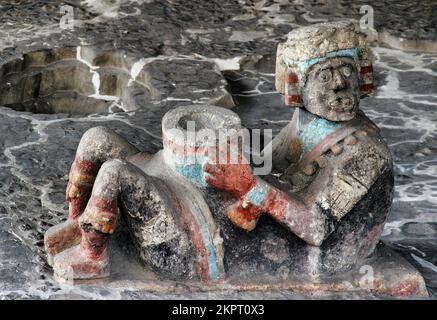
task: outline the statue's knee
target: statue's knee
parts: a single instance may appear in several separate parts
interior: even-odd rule
[[[112,136],[117,134],[112,130],[104,126],[96,126],[98,127],[94,127],[87,130],[82,137],[81,142],[85,142],[98,141],[106,140]]]
[[[100,177],[102,175],[111,174],[119,174],[124,171],[128,170],[128,163],[122,160],[116,159],[112,159],[103,163],[100,169],[99,173]]]
[[[122,189],[131,181],[130,177],[137,177],[143,174],[145,178],[147,176],[132,164],[124,160],[118,159],[112,159],[103,163],[98,174],[97,180],[100,185],[100,183],[109,184],[115,184]]]

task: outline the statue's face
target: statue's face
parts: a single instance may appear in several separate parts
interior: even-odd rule
[[[316,64],[312,66],[308,73],[307,80],[303,90],[303,100],[305,108],[310,112],[326,119],[333,121],[346,121],[354,118],[358,109],[360,93],[359,88],[359,80],[358,71],[355,66],[352,58],[344,57],[336,57]]]

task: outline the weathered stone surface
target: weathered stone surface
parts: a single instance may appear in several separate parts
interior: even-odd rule
[[[161,118],[166,111],[180,105],[223,96],[221,80],[207,86],[216,88],[217,95],[210,95],[198,80],[207,67],[213,79],[218,79],[214,64],[223,72],[237,106],[233,109],[241,116],[243,124],[249,128],[271,128],[275,134],[290,120],[293,111],[284,107],[281,97],[275,93],[273,74],[276,43],[296,25],[307,24],[312,19],[350,16],[352,8],[357,18],[360,3],[344,6],[338,0],[334,10],[304,3],[285,5],[272,1],[261,3],[216,2],[156,1],[101,1],[101,6],[95,1],[67,1],[73,8],[78,25],[72,30],[59,29],[59,2],[25,0],[1,3],[2,26],[0,46],[2,63],[22,57],[23,53],[35,50],[93,45],[100,52],[124,52],[135,61],[163,55],[175,58],[170,65],[152,59],[150,66],[160,63],[160,68],[168,66],[171,75],[177,67],[195,80],[196,88],[190,87],[191,79],[178,78],[184,90],[176,90],[179,100],[168,99],[171,86],[160,79],[154,83],[163,90],[158,101],[149,104],[149,95],[142,95],[141,86],[132,86],[133,94],[144,108],[129,113],[114,107],[114,112],[96,115],[36,114],[14,111],[9,108],[0,108],[0,167],[0,242],[0,296],[7,298],[205,298],[300,298],[286,290],[272,290],[265,292],[238,292],[226,289],[216,292],[187,292],[174,284],[172,293],[151,293],[134,281],[120,280],[124,275],[116,272],[117,282],[106,287],[105,283],[92,283],[75,286],[54,282],[45,264],[43,249],[43,234],[49,227],[65,219],[68,211],[65,200],[67,174],[80,138],[87,129],[99,125],[105,125],[117,131],[142,150],[153,153],[160,149]],[[436,264],[435,235],[428,229],[437,225],[435,169],[437,119],[435,113],[437,98],[431,84],[435,82],[437,56],[430,54],[417,54],[374,46],[373,52],[375,56],[376,96],[362,101],[361,107],[380,127],[394,157],[396,186],[394,204],[383,234],[383,240],[419,268],[426,280],[429,292],[436,295]],[[433,2],[416,1],[384,1],[373,4],[377,29],[392,21],[393,27],[388,32],[397,38],[397,24],[405,31],[419,27],[431,27],[422,39],[430,39],[436,34],[433,30]],[[362,292],[330,295],[335,298],[377,298]],[[428,227],[413,237],[410,223]],[[123,255],[115,265],[135,267],[135,262],[127,264]],[[270,249],[272,239],[267,239],[260,250],[265,253]],[[286,253],[277,251],[274,258],[279,261]],[[426,79],[420,87],[410,80]],[[149,278],[137,268],[134,273]],[[240,66],[252,70],[235,70]],[[410,14],[412,19],[401,18]]]
[[[296,270],[288,274],[286,270],[280,270],[264,277],[242,274],[237,275],[228,281],[206,285],[193,281],[186,281],[183,285],[179,282],[157,278],[155,274],[145,269],[143,265],[134,259],[129,242],[123,245],[115,243],[111,246],[112,278],[97,280],[79,280],[68,282],[76,287],[79,294],[81,288],[87,288],[100,295],[99,288],[104,287],[112,294],[120,294],[121,298],[133,297],[142,299],[155,297],[191,299],[201,296],[212,298],[230,298],[236,295],[244,299],[261,295],[277,299],[298,299],[303,297],[307,299],[341,298],[359,298],[373,299],[377,298],[410,297],[422,298],[428,296],[423,280],[418,272],[413,268],[398,254],[392,251],[381,243],[372,257],[366,260],[363,267],[335,277],[328,277],[310,281],[306,279]],[[285,247],[272,246],[273,237],[269,237],[265,240],[261,253],[265,253],[265,258],[274,259],[279,265],[287,253],[279,250]],[[240,266],[242,270],[246,267],[251,268],[243,262]],[[50,298],[56,298],[60,293],[54,293]],[[66,291],[65,287],[61,284],[62,291]],[[118,236],[125,237],[121,232]],[[130,291],[124,290],[130,287]]]
[[[2,65],[0,72],[2,74],[0,92],[1,98],[0,103],[16,110],[37,113],[54,113],[87,114],[120,111],[132,111],[163,100],[190,101],[197,103],[209,103],[226,107],[233,107],[234,103],[231,96],[226,89],[226,81],[214,63],[200,59],[187,59],[183,57],[147,59],[131,57],[121,51],[100,51],[95,48],[79,46],[68,48],[39,50],[26,53]]]

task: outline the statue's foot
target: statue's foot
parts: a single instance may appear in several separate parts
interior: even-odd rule
[[[76,220],[69,219],[69,220],[54,226],[47,230],[44,236],[44,241],[48,264],[51,266],[53,265],[53,257],[59,253],[80,243],[81,239],[81,231],[78,224]]]
[[[95,279],[108,277],[110,273],[109,270],[109,257],[106,249],[97,257],[91,258],[83,248],[79,244],[64,251],[56,255],[53,262],[53,267],[55,275],[65,280],[86,279]]]

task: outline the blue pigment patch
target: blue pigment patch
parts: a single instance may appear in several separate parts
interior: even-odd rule
[[[208,255],[209,274],[211,280],[218,280],[220,277],[220,273],[218,269],[218,264],[215,246],[211,238],[210,242],[206,247]]]
[[[197,163],[193,164],[187,165],[176,165],[176,171],[183,175],[185,177],[190,181],[195,183],[203,187],[207,187],[207,185],[204,174],[203,167],[201,164]]]
[[[195,200],[193,203],[192,212],[197,223],[200,229],[200,233],[204,242],[207,255],[209,274],[209,278],[214,281],[220,279],[220,272],[218,264],[218,259],[215,245],[213,239],[202,211],[196,204]],[[182,175],[188,180],[203,188],[208,186],[205,179],[205,174],[203,168],[203,164],[207,161],[206,157],[201,155],[180,157],[174,155],[175,170]]]
[[[193,202],[194,206],[192,212],[200,230],[200,233],[204,242],[207,253],[208,266],[209,274],[209,279],[215,281],[219,279],[221,274],[219,267],[217,251],[214,241],[203,212],[196,204],[196,202]]]
[[[324,139],[328,135],[339,129],[343,124],[340,122],[334,122],[321,118],[317,118],[312,121],[309,124],[304,130],[299,130],[298,132],[304,155],[310,151]]]
[[[174,154],[174,158],[175,167],[176,171],[182,175],[188,180],[195,183],[201,187],[207,187],[208,185],[205,179],[205,173],[203,169],[203,164],[207,161],[206,157],[202,155],[188,156],[181,157]]]
[[[247,199],[249,203],[259,206],[262,204],[268,194],[269,188],[268,184],[263,181],[259,179],[257,179],[257,184],[250,190],[246,196]]]

